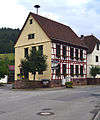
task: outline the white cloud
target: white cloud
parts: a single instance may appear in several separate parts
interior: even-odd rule
[[[100,2],[97,0],[7,0],[2,0],[2,2],[0,2],[0,27],[6,27],[21,28],[25,21],[30,11],[36,12],[34,5],[38,4],[42,7],[39,10],[39,14],[51,19],[58,21],[65,24],[69,26],[75,31],[76,31],[78,35],[83,34],[87,35],[88,34],[92,34],[92,33],[98,37],[99,39],[100,37],[100,32],[99,34],[100,28],[100,21],[99,23],[100,17],[100,13],[99,6]]]
[[[19,28],[17,27],[21,28],[27,16],[28,10],[23,6],[17,3],[19,2],[16,0],[12,0],[6,1],[8,0],[3,0],[0,4],[0,27],[11,27],[15,28],[13,27],[17,28],[15,27]]]
[[[93,0],[66,0],[67,5],[75,7],[83,5],[88,3],[92,1]]]

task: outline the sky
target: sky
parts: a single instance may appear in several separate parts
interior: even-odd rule
[[[39,8],[39,15],[41,15],[48,18],[64,24],[71,27],[76,33],[78,36],[83,35],[92,35],[92,34],[98,38],[99,40],[100,38],[100,0],[0,0],[0,28],[3,27],[15,28],[19,28],[21,29],[30,11],[31,12],[36,13],[36,8],[35,10],[34,5],[38,4],[42,7]]]

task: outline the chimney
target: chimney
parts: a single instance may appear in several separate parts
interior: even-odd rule
[[[80,39],[83,40],[84,39],[84,35],[81,35]]]
[[[33,6],[36,8],[36,13],[38,16],[38,8],[40,8],[40,6],[38,5]]]

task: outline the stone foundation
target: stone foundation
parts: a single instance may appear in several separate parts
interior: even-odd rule
[[[14,88],[17,89],[21,89],[34,88],[40,88],[44,86],[42,84],[41,81],[37,81],[23,80],[15,80],[14,84]]]
[[[61,80],[55,80],[49,81],[47,85],[43,84],[43,81],[35,81],[27,80],[23,79],[25,80],[21,79],[23,80],[15,80],[14,84],[14,88],[18,89],[22,89],[33,88],[37,88],[50,87],[61,87],[62,85],[62,84]],[[87,80],[86,79],[82,79],[78,80],[79,79],[74,79],[73,81],[72,79],[73,85],[73,86],[86,85],[87,85]]]

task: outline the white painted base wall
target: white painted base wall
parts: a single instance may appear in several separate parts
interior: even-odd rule
[[[0,79],[0,83],[7,83],[8,81],[8,76],[6,75],[5,74],[5,78]]]

